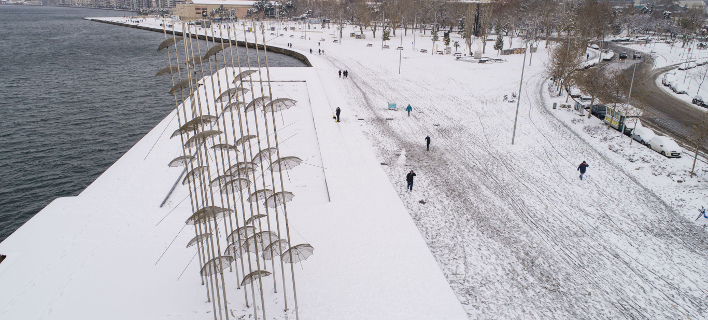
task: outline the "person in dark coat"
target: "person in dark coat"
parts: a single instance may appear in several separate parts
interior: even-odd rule
[[[406,177],[407,185],[407,189],[409,189],[409,191],[412,191],[414,178],[416,175],[412,169],[407,175]]]
[[[408,118],[410,115],[411,110],[412,112],[412,107],[409,103],[405,110],[406,110],[408,114]]]
[[[339,70],[338,74],[340,79],[342,76],[342,70]]]
[[[580,171],[580,179],[582,180],[587,168],[589,166],[584,160],[579,166],[577,170]]]
[[[428,136],[430,135],[426,136],[425,141],[426,139],[426,143],[427,151],[429,151],[429,147],[431,142],[431,138]]]
[[[336,109],[336,122],[340,122],[340,116],[341,110],[338,106]]]

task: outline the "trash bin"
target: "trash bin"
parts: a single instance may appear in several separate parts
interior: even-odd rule
[[[555,101],[553,104],[553,109],[557,109],[557,104]]]

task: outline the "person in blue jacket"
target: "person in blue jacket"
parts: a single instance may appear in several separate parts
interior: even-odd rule
[[[405,111],[406,110],[408,112],[408,116],[410,116],[410,112],[412,111],[412,108],[410,104],[406,107]]]
[[[579,166],[577,170],[580,171],[580,179],[582,180],[587,168],[589,166],[584,160]]]

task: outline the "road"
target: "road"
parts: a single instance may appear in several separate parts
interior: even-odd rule
[[[651,56],[645,54],[643,60],[636,71],[632,99],[641,101],[641,105],[645,106],[644,114],[641,118],[643,123],[655,130],[673,137],[691,150],[696,147],[693,141],[695,134],[693,125],[700,117],[705,116],[706,112],[700,110],[668,93],[656,85],[656,79],[665,72],[678,67],[678,64],[652,70],[653,62]],[[702,141],[701,151],[705,154],[708,149],[708,135]],[[632,50],[613,45],[609,47],[617,52],[621,51],[632,52]],[[625,72],[631,77],[632,68],[626,68]]]

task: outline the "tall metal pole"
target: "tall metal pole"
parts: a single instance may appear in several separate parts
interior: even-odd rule
[[[514,126],[512,140],[512,146],[514,143],[515,139],[515,135],[518,117],[519,108],[521,97],[521,92],[523,81],[523,77],[525,68],[526,52],[525,50],[524,56],[524,60],[522,66],[522,70],[520,82],[519,91],[517,99],[516,115],[515,116]]]
[[[401,73],[401,69],[402,53],[403,49],[402,44],[403,38],[403,34],[401,34],[401,38],[399,52],[399,68],[398,72],[399,74]],[[403,16],[402,21],[404,23],[405,23],[404,20],[405,19]]]
[[[636,70],[636,65],[637,67],[638,62],[635,62],[634,64],[634,68],[630,85],[627,102],[628,107],[629,109],[631,96],[633,86],[633,82]],[[630,138],[630,145],[632,144],[632,140],[634,140],[634,131],[636,128],[636,127],[638,120],[638,115],[636,120],[635,118],[635,126],[632,130],[632,134]],[[625,130],[623,129],[622,129],[621,132]]]

